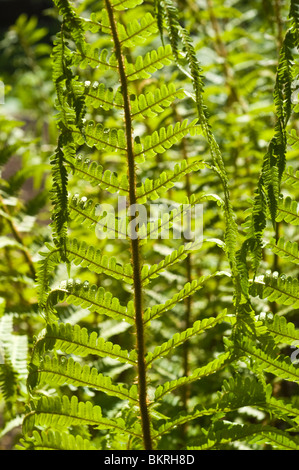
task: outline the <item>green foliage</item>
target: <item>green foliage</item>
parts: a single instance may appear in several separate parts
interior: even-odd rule
[[[30,174],[31,149],[42,144],[31,136],[23,143],[12,133],[16,122],[3,117],[3,136],[10,144],[0,148],[0,163],[5,167],[14,153],[23,155],[22,170],[0,182],[1,225],[0,252],[6,263],[0,318],[0,358],[0,383],[4,414],[3,435],[22,422],[22,434],[15,448],[32,450],[147,449],[271,449],[298,450],[299,405],[296,396],[299,379],[297,364],[299,288],[298,283],[298,187],[296,113],[297,48],[299,43],[298,2],[291,0],[288,6],[275,5],[275,18],[265,18],[258,2],[232,4],[209,0],[204,8],[200,1],[162,0],[104,0],[93,3],[58,0],[53,1],[62,23],[52,48],[51,90],[55,90],[56,135],[47,142],[52,151],[38,161],[34,177],[39,188],[43,169],[51,172],[51,186],[44,196],[23,204],[20,189]],[[27,22],[28,44],[43,39],[44,30],[33,35],[34,19]],[[37,219],[42,209],[51,213],[51,231]],[[189,211],[201,206],[202,211],[182,228]],[[201,218],[203,233],[190,238]],[[7,286],[17,286],[15,294],[6,294]],[[23,225],[30,215],[31,227],[27,232]],[[12,249],[21,267],[16,270]],[[272,36],[265,38],[263,28],[268,28]],[[22,17],[17,28],[26,23]],[[138,203],[137,212],[129,212]]]

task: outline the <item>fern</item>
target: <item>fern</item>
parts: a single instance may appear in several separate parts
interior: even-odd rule
[[[82,450],[86,451],[95,450],[97,449],[92,445],[88,439],[83,439],[80,435],[74,436],[69,434],[65,432],[63,433],[55,431],[50,430],[47,432],[43,431],[39,432],[34,429],[32,438],[22,439],[21,442],[21,446],[17,446],[19,450],[34,450],[64,450]]]
[[[187,448],[190,450],[198,450],[219,449],[232,448],[231,445],[234,441],[244,441],[254,443],[259,442],[263,442],[271,444],[277,449],[286,450],[296,450],[298,446],[297,440],[288,436],[281,431],[278,431],[270,426],[252,425],[241,425],[228,423],[217,429],[217,427],[208,434],[205,439],[205,443],[201,445],[199,444],[193,447]]]
[[[28,433],[32,430],[35,425],[47,425],[52,427],[57,430],[72,426],[83,426],[87,424],[96,428],[97,429],[117,429],[127,433],[123,419],[105,419],[102,415],[101,408],[98,406],[93,406],[91,402],[79,402],[75,396],[70,400],[66,395],[61,398],[42,397],[35,407],[31,414],[27,416],[24,422],[24,425]],[[52,412],[55,408],[55,414]]]
[[[286,35],[280,51],[276,82],[274,93],[274,99],[276,110],[277,122],[275,128],[275,134],[270,143],[267,152],[264,157],[262,169],[254,201],[251,222],[251,228],[248,235],[250,242],[246,244],[247,250],[252,252],[253,260],[253,269],[256,274],[261,257],[261,242],[263,233],[266,227],[267,218],[270,217],[274,228],[276,223],[284,219],[281,213],[280,189],[286,163],[286,149],[287,145],[286,128],[292,112],[292,98],[291,88],[293,77],[293,47],[298,43],[296,23],[293,16],[295,12],[294,2],[291,2],[289,16],[293,23]]]
[[[252,206],[248,208],[246,191],[231,184],[231,159],[223,149],[227,139],[212,130],[216,117],[209,118],[205,102],[205,83],[197,49],[179,11],[172,0],[156,0],[153,4],[139,0],[103,0],[85,10],[85,3],[77,7],[67,0],[54,0],[62,22],[53,49],[52,58],[57,114],[57,144],[52,160],[52,240],[45,241],[36,267],[39,308],[44,325],[33,346],[28,371],[12,361],[1,377],[8,400],[15,395],[19,379],[26,380],[30,398],[23,424],[20,449],[155,449],[183,447],[191,450],[233,448],[243,441],[251,448],[298,449],[298,438],[292,434],[298,422],[298,404],[276,395],[275,382],[298,383],[299,372],[283,348],[298,342],[298,332],[294,323],[281,316],[299,307],[299,289],[295,269],[298,263],[298,243],[292,237],[298,222],[296,170],[286,163],[288,144],[293,145],[287,127],[292,119],[293,47],[298,45],[297,3],[292,0],[289,14],[290,27],[281,43],[274,93],[275,127],[263,160],[256,187],[251,186],[253,197]],[[200,204],[203,211],[187,223],[189,233],[201,221],[205,233],[190,240],[186,234],[176,237],[182,222]],[[157,216],[151,218],[152,201],[169,207],[165,214],[155,205]],[[266,231],[268,221],[281,230],[275,238]],[[280,195],[283,183],[291,194]],[[247,420],[244,408],[255,417]],[[245,219],[244,233],[238,228]]]
[[[89,335],[86,328],[80,328],[79,325],[74,325],[62,323],[52,323],[47,326],[44,337],[40,337],[36,346],[40,351],[40,348],[45,348],[45,350],[49,350],[55,344],[58,349],[64,350],[66,354],[71,354],[74,352],[79,356],[84,357],[90,354],[97,355],[101,357],[109,357],[115,360],[133,365],[136,365],[136,351],[129,352],[121,349],[119,345],[106,341],[102,338],[98,337],[96,332],[94,332]]]
[[[292,200],[291,197],[287,196],[281,200],[278,206],[278,212],[276,218],[276,222],[284,221],[293,225],[298,225],[299,223],[298,204],[297,202]]]
[[[289,240],[285,241],[284,237],[280,237],[277,241],[273,238],[269,241],[268,246],[270,250],[274,253],[278,255],[282,258],[288,260],[293,263],[298,264],[299,260],[298,251],[298,243],[296,242],[292,242]]]
[[[287,167],[283,177],[283,180],[284,184],[290,186],[294,188],[298,188],[299,182],[299,171],[294,171],[293,167],[289,166],[290,167]]]
[[[89,308],[91,311],[108,315],[120,320],[125,320],[133,324],[134,316],[134,310],[132,305],[130,302],[127,307],[120,305],[119,300],[103,288],[98,288],[94,285],[89,286],[88,283],[74,282],[71,278],[69,280],[62,284],[60,288],[51,291],[47,299],[46,312],[51,312],[54,305],[65,300],[76,305],[80,305],[84,308]]]
[[[277,273],[267,273],[266,275],[256,279],[251,288],[251,295],[254,296],[258,295],[262,298],[268,298],[269,301],[274,301],[279,304],[288,305],[292,305],[294,309],[298,304],[298,280],[289,276],[288,277],[284,275],[278,276]]]

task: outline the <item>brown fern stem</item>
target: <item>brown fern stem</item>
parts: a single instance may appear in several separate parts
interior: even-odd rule
[[[134,283],[135,324],[136,328],[138,363],[139,407],[140,409],[144,446],[146,450],[152,450],[152,444],[150,424],[150,420],[147,403],[147,389],[146,376],[145,353],[144,328],[143,319],[142,294],[141,271],[141,262],[139,248],[139,239],[132,237],[131,242],[132,259]],[[118,34],[113,8],[109,0],[105,0],[107,10],[111,27],[114,44],[115,53],[118,61],[118,67],[124,102],[124,108],[126,135],[129,188],[129,202],[131,206],[137,203],[136,192],[136,185],[135,162],[133,146],[133,131],[130,100],[127,79],[121,45]]]

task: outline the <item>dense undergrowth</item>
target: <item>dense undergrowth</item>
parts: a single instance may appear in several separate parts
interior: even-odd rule
[[[33,20],[22,16],[1,42],[6,100],[1,113],[1,171],[0,202],[1,312],[0,323],[2,443],[14,431],[14,449],[273,449],[298,450],[298,369],[297,365],[299,288],[298,283],[298,157],[297,114],[299,6],[295,0],[283,6],[277,1],[247,2],[110,0],[74,2],[55,0],[52,13],[62,24],[51,49],[45,39],[47,32]],[[12,59],[17,65],[13,76],[4,73]]]

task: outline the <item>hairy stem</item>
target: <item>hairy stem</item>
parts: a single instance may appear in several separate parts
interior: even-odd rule
[[[141,267],[141,263],[139,251],[139,239],[132,237],[131,242],[132,259],[134,283],[134,292],[135,318],[137,342],[138,364],[139,403],[143,433],[144,446],[146,450],[152,450],[152,445],[150,425],[150,420],[147,403],[147,389],[146,378],[145,351],[142,298]],[[136,184],[135,163],[133,147],[133,128],[132,124],[130,100],[127,79],[122,51],[113,10],[110,0],[105,0],[113,37],[115,52],[118,62],[118,66],[124,102],[124,109],[126,133],[127,155],[129,186],[129,202],[131,206],[137,203],[136,192]]]

